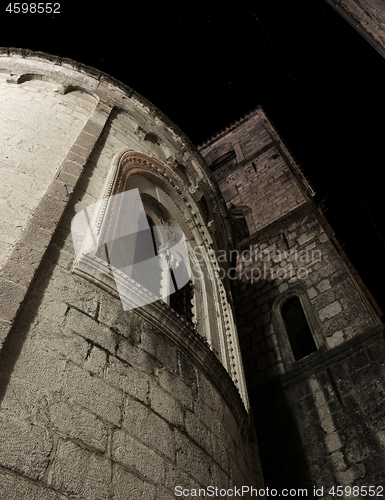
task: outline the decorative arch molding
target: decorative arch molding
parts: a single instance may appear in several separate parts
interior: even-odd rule
[[[196,244],[206,246],[208,251],[213,243],[211,235],[212,227],[208,228],[197,202],[201,197],[190,190],[186,184],[184,179],[177,174],[179,169],[175,170],[167,164],[167,166],[152,158],[144,154],[135,152],[130,149],[124,149],[115,155],[112,161],[110,172],[106,181],[102,197],[107,198],[116,193],[121,192],[127,189],[128,177],[136,173],[143,175],[156,181],[163,188],[165,193],[182,215],[185,222],[192,231],[197,230],[199,234],[196,239]],[[101,218],[105,215],[103,211]],[[183,167],[184,171],[188,170]]]
[[[281,311],[282,306],[291,298],[297,297],[300,301],[304,313],[318,351],[324,347],[324,338],[323,338],[321,325],[311,303],[305,288],[298,284],[281,293],[272,304],[272,318],[274,330],[277,334],[278,342],[281,354],[286,370],[298,362],[295,358],[288,334],[284,322]]]
[[[166,224],[179,227],[184,232],[193,269],[204,270],[199,275],[192,275],[195,296],[194,304],[195,326],[186,323],[182,317],[178,319],[185,323],[186,327],[200,334],[203,343],[207,342],[230,376],[237,387],[246,408],[249,409],[246,387],[235,324],[232,312],[223,283],[219,276],[219,267],[212,245],[213,241],[197,202],[174,170],[143,154],[126,149],[114,156],[109,174],[104,187],[100,206],[90,222],[93,231],[99,236],[106,224],[112,223],[108,206],[110,197],[133,189],[139,189],[144,208],[149,210],[151,218],[160,220],[165,218]],[[165,335],[169,335],[168,326],[174,322],[161,321],[159,310],[169,318],[175,315],[166,302],[159,300],[136,309],[137,313],[149,317],[153,316],[153,322]],[[114,272],[114,276],[108,270],[105,262],[100,269],[100,273],[96,277],[94,272],[89,274],[82,269],[77,268],[73,271],[92,281],[116,297],[119,297],[114,280],[119,273]],[[196,247],[203,247],[202,260],[197,262]]]

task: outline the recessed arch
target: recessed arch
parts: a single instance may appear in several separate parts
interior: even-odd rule
[[[21,84],[25,82],[35,80],[39,80],[47,82],[52,84],[53,85],[57,85],[61,84],[58,81],[51,77],[42,74],[36,73],[26,73],[21,75],[20,75],[17,80],[17,84]]]
[[[227,162],[236,157],[236,153],[232,144],[230,143],[226,143],[220,145],[214,149],[209,152],[204,158],[211,170],[215,170],[220,167]]]
[[[91,92],[83,87],[81,86],[75,86],[69,85],[64,87],[64,94],[69,94],[74,92],[78,92],[86,95],[94,99],[96,103],[100,100],[98,96],[93,92]]]
[[[158,137],[155,133],[151,132],[147,132],[147,133],[144,138],[145,141],[148,141],[154,144],[157,144],[158,142]]]

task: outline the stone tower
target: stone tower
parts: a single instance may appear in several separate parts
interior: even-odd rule
[[[385,32],[384,28],[385,22],[385,16],[383,4],[380,0],[367,0],[363,1],[353,0],[326,0],[329,5],[333,8],[364,38],[384,57],[385,55]]]
[[[328,489],[335,485],[382,485],[385,473],[385,417],[384,396],[385,355],[381,312],[341,249],[331,229],[313,200],[315,194],[261,108],[256,109],[203,144],[200,149],[219,185],[233,221],[237,251],[231,254],[233,271],[230,275],[236,313],[236,318],[250,401],[255,417],[263,472],[267,487],[300,487],[323,486]]]
[[[160,111],[125,85],[96,70],[68,60],[22,50],[0,50],[0,98],[1,102],[0,215],[0,499],[173,499],[176,487],[192,490],[212,485],[221,488],[262,485],[256,444],[252,436],[251,418],[233,313],[229,280],[220,280],[215,256],[220,249],[231,250],[231,221],[215,181],[195,147]],[[115,222],[128,220],[139,206],[152,237],[147,248],[168,258],[167,241],[156,241],[170,228],[178,228],[184,235],[192,272],[188,283],[160,300],[149,300],[141,307],[124,307],[121,290],[129,288],[135,297],[149,297],[141,275],[125,274],[110,261],[84,251],[83,241],[75,255],[75,235],[70,233],[74,217],[85,219],[84,233],[96,238],[105,233],[111,241],[120,241]],[[109,201],[126,192],[140,192],[132,212]],[[171,286],[172,266],[149,268],[160,275],[162,286]]]

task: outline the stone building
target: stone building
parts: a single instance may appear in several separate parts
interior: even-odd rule
[[[383,332],[379,309],[349,263],[313,199],[313,192],[261,108],[253,111],[197,148],[154,106],[125,85],[96,70],[65,59],[22,50],[2,49],[0,56],[1,139],[3,145],[0,160],[0,347],[0,499],[173,499],[178,486],[190,492],[189,498],[205,497],[195,491],[212,486],[220,488],[309,487],[339,485],[378,485],[384,478]],[[117,226],[137,214],[144,216],[148,245],[129,273],[114,264],[112,248],[129,248],[133,254],[138,250],[139,235],[126,241]],[[175,233],[170,228],[181,231],[190,271],[186,286],[177,286],[177,269],[184,268],[170,245]],[[126,192],[141,194],[129,210],[119,199]],[[148,280],[158,276],[161,299],[148,291]],[[74,221],[82,220],[85,237],[78,245]],[[146,305],[133,307],[133,297]]]
[[[382,0],[326,0],[329,5],[333,8],[362,36],[383,56],[385,56],[385,14]]]
[[[175,486],[191,489],[213,485],[223,488],[262,484],[233,312],[229,283],[216,277],[217,265],[211,255],[232,245],[230,220],[222,197],[201,156],[187,138],[156,108],[132,90],[100,72],[63,59],[17,50],[3,50],[0,57],[1,131],[1,230],[0,315],[1,321],[0,498],[41,499],[173,499]],[[197,265],[195,247],[199,247],[201,279],[192,272],[190,283],[170,296],[135,309],[124,310],[116,283],[108,274],[87,272],[81,259],[76,259],[71,231],[73,217],[108,196],[135,190],[139,190],[143,209],[156,228],[175,226],[184,232],[192,265]],[[112,229],[111,213],[101,221],[103,231]],[[134,291],[143,292],[140,275]]]
[[[262,110],[257,109],[215,136],[199,148],[211,169],[225,200],[237,235],[232,286],[237,325],[249,396],[256,423],[262,467],[266,484],[271,487],[296,487],[318,485],[330,489],[334,485],[380,485],[384,478],[385,463],[384,418],[384,390],[385,358],[382,313],[347,258],[327,222],[313,200],[314,192]]]

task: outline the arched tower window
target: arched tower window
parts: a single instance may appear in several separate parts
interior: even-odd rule
[[[234,147],[231,143],[225,143],[214,149],[209,152],[205,157],[205,159],[211,170],[214,171],[226,165],[233,164],[236,160],[236,153]]]
[[[281,314],[295,359],[299,360],[316,351],[317,349],[312,333],[304,312],[302,305],[298,296],[293,296],[286,300],[281,307]]]

